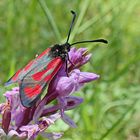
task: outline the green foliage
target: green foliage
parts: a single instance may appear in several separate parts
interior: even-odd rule
[[[132,1],[128,0],[97,0],[60,0],[54,1],[40,0],[34,0],[30,1],[26,0],[19,1],[19,0],[4,0],[0,2],[0,74],[1,86],[0,91],[1,95],[7,89],[1,85],[19,68],[20,68],[36,55],[44,50],[52,44],[64,42],[68,31],[71,18],[70,10],[72,9],[77,12],[77,20],[71,36],[71,42],[81,40],[101,38],[105,38],[109,41],[109,45],[99,44],[86,44],[81,46],[87,47],[93,55],[89,64],[82,68],[83,71],[89,71],[97,73],[101,75],[101,79],[85,86],[83,90],[78,93],[78,95],[82,96],[85,100],[83,104],[73,112],[69,112],[71,116],[77,123],[78,128],[74,129],[69,128],[62,122],[58,122],[56,128],[50,128],[57,131],[62,130],[67,130],[62,139],[67,140],[72,140],[74,139],[79,140],[83,139],[88,140],[129,140],[133,137],[139,137],[140,125],[140,112],[139,108],[140,104],[140,60],[140,41],[139,37],[140,33],[139,27],[140,23],[139,10],[140,12],[140,1],[136,0]]]

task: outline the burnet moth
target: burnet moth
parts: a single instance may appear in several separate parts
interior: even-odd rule
[[[38,56],[34,59],[29,62],[24,68],[18,70],[6,83],[6,85],[17,82],[19,83],[19,89],[21,102],[24,107],[30,107],[34,105],[40,99],[41,95],[46,87],[50,82],[54,76],[58,73],[59,70],[65,62],[67,65],[67,61],[70,61],[68,56],[68,52],[70,51],[71,46],[81,43],[96,42],[108,43],[107,42],[107,41],[103,39],[92,40],[82,41],[76,42],[71,44],[68,42],[74,22],[76,17],[76,13],[73,11],[70,12],[73,14],[73,18],[71,23],[70,26],[70,30],[69,28],[67,39],[65,43],[60,45],[58,44],[53,45],[53,46],[48,48]]]

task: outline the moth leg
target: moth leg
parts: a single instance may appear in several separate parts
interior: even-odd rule
[[[65,70],[67,77],[69,77],[68,70],[68,64],[66,59],[66,69]]]
[[[69,55],[67,55],[67,57],[68,59],[67,59],[71,64],[74,68],[75,66],[75,65],[69,58]]]

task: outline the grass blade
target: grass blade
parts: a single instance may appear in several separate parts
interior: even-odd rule
[[[122,122],[125,122],[123,121],[128,114],[129,113],[134,110],[136,105],[138,101],[138,99],[137,99],[134,101],[133,102],[127,110],[126,108],[126,110],[121,116],[111,127],[112,128],[110,128],[101,136],[102,137],[98,139],[100,140],[104,140],[117,126]]]
[[[61,39],[61,36],[59,31],[57,25],[56,25],[52,15],[51,14],[51,13],[45,2],[42,0],[38,0],[38,1],[46,16],[49,22],[52,27],[54,33],[58,41],[62,40]]]

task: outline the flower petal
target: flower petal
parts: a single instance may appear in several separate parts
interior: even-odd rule
[[[81,65],[79,66],[81,66],[88,62],[90,59],[92,55],[93,54],[89,54],[85,56],[83,60],[82,58]]]
[[[74,108],[81,104],[83,102],[83,98],[72,96],[68,96],[64,98],[66,99],[65,100],[67,101],[67,105],[65,106],[65,110],[69,110]]]
[[[63,114],[61,117],[64,122],[70,126],[70,127],[75,128],[77,127],[73,120],[68,116],[64,113]]]
[[[34,113],[33,118],[34,122],[38,122],[38,121],[40,117],[43,112],[44,108],[44,104],[45,105],[43,101],[37,106],[37,107]]]
[[[48,118],[52,120],[54,122],[61,117],[60,113],[56,113],[54,114],[49,116]]]
[[[5,103],[1,103],[0,106],[0,112],[1,114],[5,106]]]
[[[11,137],[17,136],[19,140],[20,137],[21,138],[25,139],[27,136],[25,132],[20,133],[20,134],[14,130],[10,130],[8,134],[8,137],[13,138]]]
[[[16,87],[14,88],[10,91],[7,91],[4,95],[7,99],[11,107],[11,111],[15,111],[19,106],[23,106],[21,104],[19,93],[19,89],[20,88]]]
[[[42,118],[39,122],[38,128],[39,126],[40,131],[43,131],[47,128],[52,124],[54,124],[55,121],[60,118],[60,114],[58,113],[51,115],[47,118],[48,117],[42,117]]]
[[[32,139],[30,138],[34,139],[38,134],[40,130],[37,124],[33,124],[35,125],[29,125],[23,126],[19,129],[23,132],[27,132],[28,139]]]
[[[90,82],[99,78],[100,76],[94,73],[86,72],[80,72],[80,75],[78,81],[80,83],[85,83]]]
[[[60,78],[56,80],[58,80],[58,82],[55,88],[57,92],[58,92],[60,96],[66,96],[70,94],[70,93],[74,91],[75,87],[75,84],[74,79],[73,79],[70,77],[58,77]]]
[[[88,62],[91,56],[91,54],[87,54],[87,48],[81,48],[77,49],[75,48],[71,48],[71,49],[69,53],[69,58],[72,63],[77,67],[79,67]]]
[[[2,128],[0,128],[0,139],[4,139],[5,136],[6,138],[6,134]]]
[[[50,140],[54,140],[58,139],[62,137],[63,133],[55,133],[57,132],[49,133],[41,132],[41,135],[44,137],[49,139]]]

